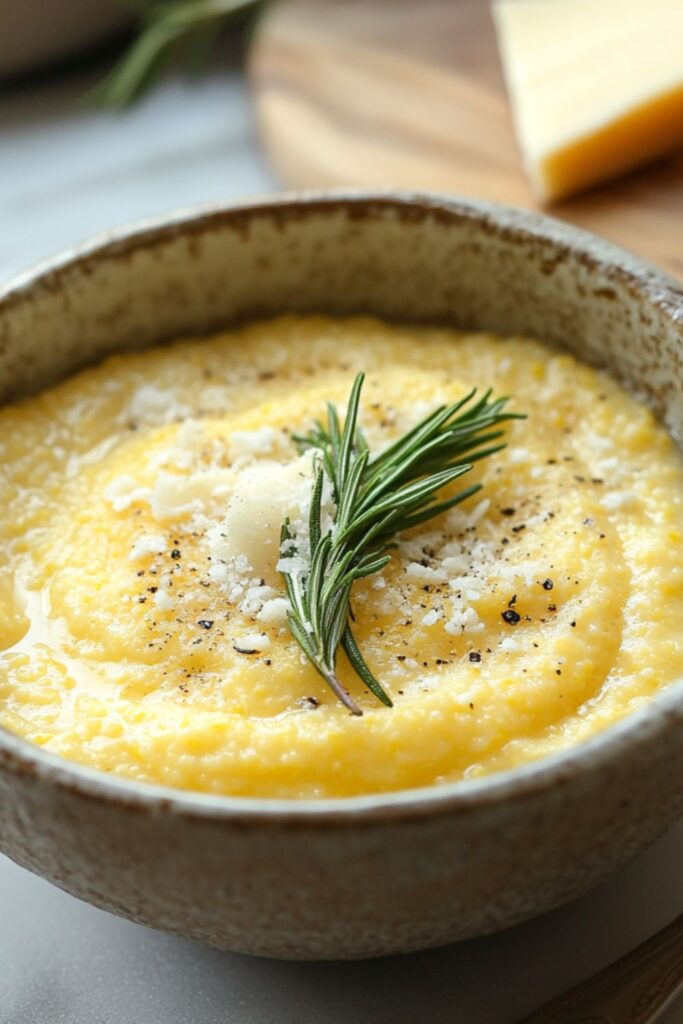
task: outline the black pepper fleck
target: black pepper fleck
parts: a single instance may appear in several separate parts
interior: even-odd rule
[[[302,698],[301,698],[299,702],[302,706],[314,709],[320,706],[320,701],[316,697],[312,696],[307,696]]]
[[[506,623],[510,625],[514,625],[518,624],[521,618],[518,612],[511,608],[509,608],[502,612],[502,618]]]

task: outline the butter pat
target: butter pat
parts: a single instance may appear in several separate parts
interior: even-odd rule
[[[519,140],[529,174],[539,197],[547,202],[564,198],[683,146],[683,0],[499,0],[494,5],[494,18]]]

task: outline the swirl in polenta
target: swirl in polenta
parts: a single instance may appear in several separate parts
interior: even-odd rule
[[[374,320],[287,316],[217,335],[109,359],[34,397],[0,410],[0,725],[56,754],[117,776],[207,793],[273,797],[319,798],[398,790],[487,775],[575,746],[630,713],[683,674],[683,462],[672,441],[650,412],[605,375],[532,340],[385,324]],[[511,408],[528,416],[506,425],[507,448],[475,465],[467,481],[484,485],[476,496],[398,538],[388,565],[353,588],[354,633],[367,662],[394,704],[380,705],[340,654],[338,673],[364,715],[350,715],[302,654],[289,629],[278,545],[282,520],[305,521],[312,496],[313,455],[298,452],[291,435],[307,431],[331,401],[342,410],[354,375],[366,373],[360,422],[373,452],[378,452],[440,405],[456,401],[474,386],[511,396]],[[322,504],[333,511],[334,494],[325,493]]]

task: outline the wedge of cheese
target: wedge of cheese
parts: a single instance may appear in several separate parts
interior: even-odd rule
[[[683,0],[496,0],[493,12],[520,145],[537,194],[545,201],[559,200],[683,146]]]

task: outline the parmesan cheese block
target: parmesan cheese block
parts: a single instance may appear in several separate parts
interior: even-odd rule
[[[683,146],[683,0],[499,0],[494,5],[494,15],[520,146],[536,191],[546,202],[562,199]]]

